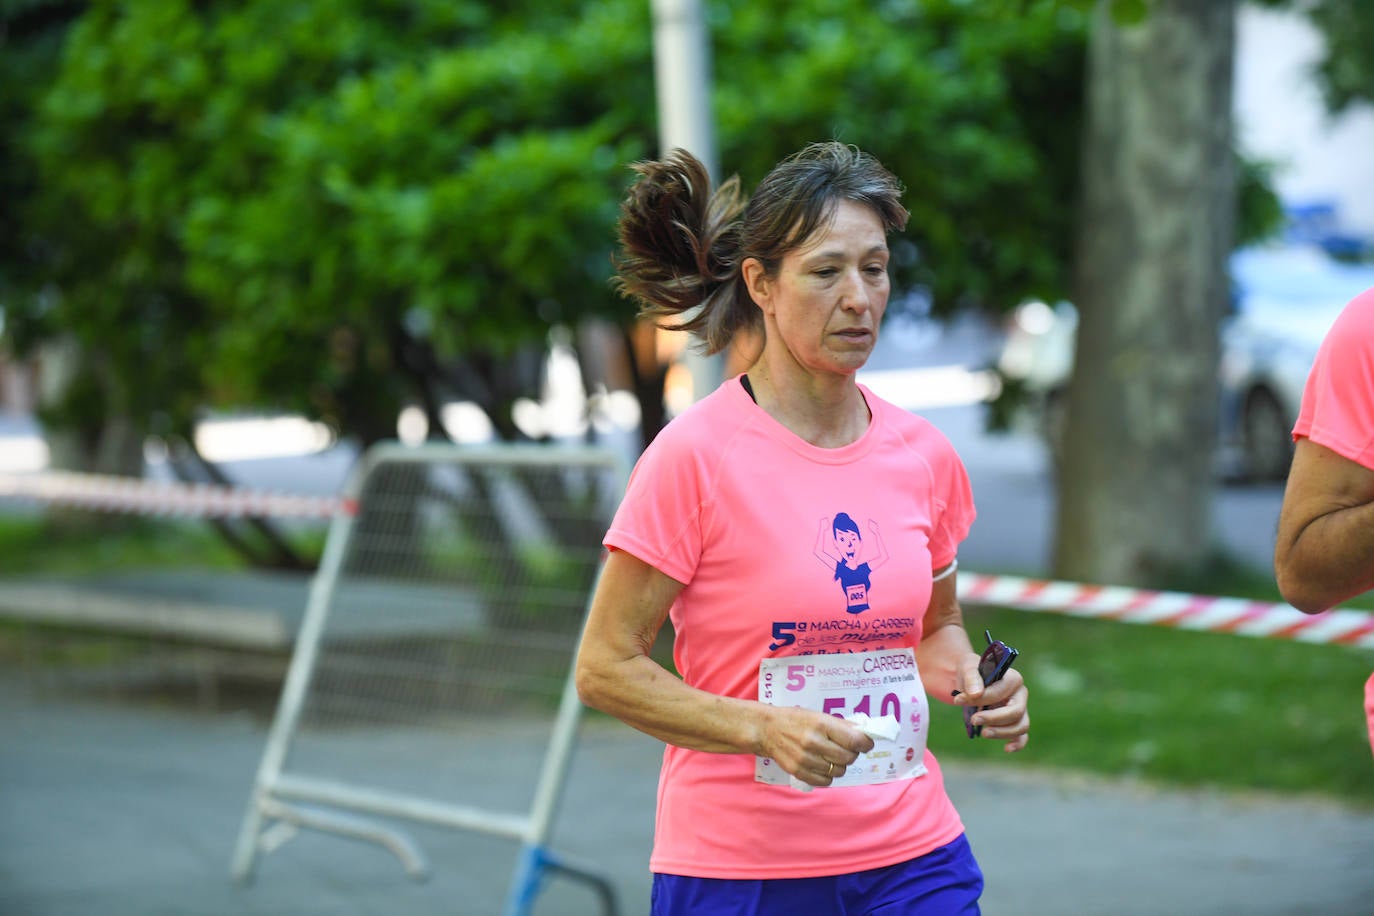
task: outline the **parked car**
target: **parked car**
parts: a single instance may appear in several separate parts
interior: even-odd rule
[[[1233,307],[1220,326],[1218,465],[1224,475],[1252,481],[1280,481],[1286,476],[1292,454],[1291,435],[1306,379],[1320,342],[1345,304],[1357,293],[1374,286],[1374,266],[1341,263],[1317,248],[1299,247],[1241,249],[1231,259]],[[1071,303],[1028,302],[1014,310],[998,363],[999,373],[1024,391],[1025,411],[1054,449],[1062,439],[1065,389],[1072,373],[1078,315]]]

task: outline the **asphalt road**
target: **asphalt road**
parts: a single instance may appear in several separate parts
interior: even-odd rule
[[[263,717],[241,709],[202,712],[179,702],[115,702],[51,689],[39,692],[12,672],[0,678],[0,910],[16,916],[192,916],[371,914],[499,914],[517,857],[514,843],[473,833],[417,826],[409,831],[434,868],[429,881],[413,882],[389,854],[372,845],[306,830],[259,862],[254,883],[239,887],[228,876],[231,853],[266,736]],[[1153,789],[1142,785],[1032,771],[1012,757],[984,764],[947,766],[947,783],[987,877],[984,911],[992,916],[1271,916],[1305,914],[1360,916],[1374,912],[1374,811],[1348,812],[1329,802]],[[623,916],[648,912],[648,858],[660,744],[604,717],[585,721],[552,843],[554,851],[593,863],[615,887]],[[361,772],[392,774],[414,769],[450,777],[454,797],[477,791],[487,809],[522,811],[547,735],[538,724],[508,723],[480,728],[439,750],[429,737],[398,730],[345,730],[331,737],[342,759]],[[555,877],[546,884],[532,912],[549,916],[579,916],[601,912],[597,898],[584,886]],[[471,766],[484,775],[477,787],[457,776]]]

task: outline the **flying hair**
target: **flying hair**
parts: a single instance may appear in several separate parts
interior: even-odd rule
[[[690,332],[699,337],[706,335],[708,352],[716,352],[728,343],[728,336],[713,348],[706,328],[722,290],[728,291],[737,275],[738,219],[744,208],[737,177],[733,177],[713,191],[709,174],[701,162],[685,150],[675,149],[664,160],[639,162],[632,167],[639,176],[622,203],[619,230],[621,252],[615,263],[618,274],[613,282],[619,293],[640,303],[640,316],[654,321],[660,327]]]

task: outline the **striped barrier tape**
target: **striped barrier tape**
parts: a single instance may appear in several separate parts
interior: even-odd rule
[[[1247,599],[962,572],[957,583],[961,602],[1196,630],[1374,648],[1374,614],[1339,609],[1311,616],[1288,605]],[[149,481],[135,478],[59,472],[35,474],[0,474],[0,497],[111,512],[202,518],[285,517],[328,519],[341,512],[354,516],[358,509],[356,501],[338,497],[314,497],[213,485]]]
[[[10,499],[102,511],[145,515],[202,518],[274,517],[328,519],[337,513],[356,514],[357,502],[337,497],[316,497],[208,484],[152,481],[135,478],[63,472],[36,474],[0,474],[0,499]]]
[[[957,586],[960,601],[970,604],[991,605],[1029,611],[1043,611],[1132,623],[1162,625],[1185,629],[1369,648],[1374,648],[1374,613],[1338,609],[1315,615],[1306,614],[1287,604],[1228,597],[1094,585],[962,572]]]

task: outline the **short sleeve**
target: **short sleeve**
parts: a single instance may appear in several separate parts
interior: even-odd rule
[[[1294,439],[1304,437],[1370,469],[1374,469],[1374,288],[1356,297],[1342,312],[1321,344],[1305,386],[1299,415],[1293,430]]]
[[[930,546],[933,571],[945,567],[956,558],[959,546],[969,533],[976,514],[971,485],[965,466],[951,445],[941,437],[942,449],[932,464],[936,497],[936,512]]]
[[[699,462],[680,426],[669,424],[642,453],[631,474],[625,495],[602,542],[609,548],[626,551],[683,584],[691,583],[698,565],[703,545],[702,517],[706,488]]]

